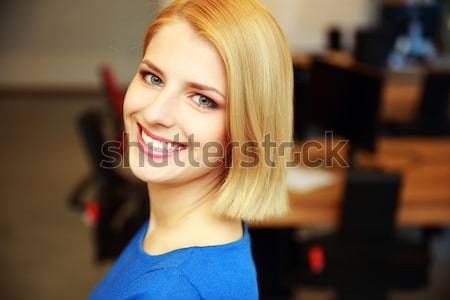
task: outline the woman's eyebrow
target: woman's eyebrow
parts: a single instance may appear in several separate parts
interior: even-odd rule
[[[141,61],[149,67],[153,69],[157,72],[161,74],[163,76],[164,76],[164,72],[163,72],[154,64],[148,60],[147,59],[143,59],[145,60]]]
[[[225,99],[225,96],[220,92],[216,89],[212,87],[197,83],[193,82],[188,82],[187,85],[194,88],[202,90],[205,90],[212,91],[218,94]]]
[[[225,100],[225,96],[219,91],[216,88],[205,85],[199,83],[191,82],[187,82],[187,86],[202,90],[212,91],[223,97]],[[147,59],[144,59],[142,62],[163,76],[165,76],[161,69],[159,68],[153,63]]]

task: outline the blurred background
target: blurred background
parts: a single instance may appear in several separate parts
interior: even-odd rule
[[[278,20],[287,37],[294,61],[295,97],[295,135],[298,166],[289,170],[288,183],[290,191],[291,213],[285,217],[250,225],[261,299],[450,299],[450,136],[449,107],[450,75],[450,1],[317,0],[260,0]],[[13,1],[0,1],[0,128],[1,144],[0,233],[0,299],[84,299],[107,270],[119,252],[147,216],[148,200],[145,186],[132,177],[128,168],[110,169],[100,167],[102,146],[106,141],[116,148],[109,156],[110,162],[124,164],[121,107],[125,90],[139,64],[144,32],[150,21],[168,1],[147,0],[121,1],[57,1],[47,0]],[[305,154],[305,145],[312,141],[323,146]],[[332,148],[343,140],[349,142],[343,147]],[[344,158],[345,165],[338,163],[336,153]]]

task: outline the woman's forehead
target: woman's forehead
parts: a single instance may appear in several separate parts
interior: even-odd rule
[[[194,80],[202,84],[214,87],[224,93],[226,86],[225,70],[220,56],[212,44],[196,33],[192,27],[186,22],[177,20],[164,25],[155,33],[148,45],[143,59],[150,61],[162,71],[164,76],[171,77],[181,80]]]

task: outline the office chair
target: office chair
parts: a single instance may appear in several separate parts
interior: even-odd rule
[[[395,235],[395,219],[400,183],[400,175],[391,173],[384,173],[377,171],[349,171],[346,184],[341,210],[340,221],[336,232],[332,234],[299,242],[300,264],[296,273],[299,286],[304,286],[320,288],[332,288],[336,290],[338,299],[346,300],[359,299],[386,299],[387,293],[390,289],[410,289],[424,287],[428,282],[428,272],[430,257],[427,243],[414,243],[401,240]]]
[[[356,31],[355,36],[355,45],[353,53],[356,60],[376,68],[384,68],[387,63],[388,57],[395,43],[395,34],[387,28],[380,27],[378,28],[362,28]]]
[[[294,242],[295,228],[273,228],[257,227],[255,228],[249,228],[252,244],[252,254],[257,272],[258,278],[259,295],[260,299],[289,299],[292,295],[292,287],[291,270],[297,258],[296,247]]]
[[[105,95],[106,105],[109,109],[109,117],[113,124],[114,129],[115,133],[115,138],[119,143],[119,151],[123,154],[124,151],[123,146],[124,143],[123,138],[124,127],[123,126],[123,105],[125,96],[125,92],[120,85],[117,77],[112,68],[109,64],[104,63],[99,66],[99,74],[101,85]]]
[[[121,86],[120,86],[117,78],[112,68],[109,64],[101,64],[99,68],[99,73],[101,81],[103,88],[113,110],[116,117],[119,121],[123,121],[123,104],[125,93]]]
[[[419,106],[413,121],[406,124],[399,124],[391,123],[385,124],[384,128],[385,135],[399,136],[404,135],[426,135],[433,136],[450,135],[449,105],[450,93],[450,70],[428,70],[424,78],[422,92]]]
[[[424,87],[415,123],[417,131],[426,134],[450,134],[449,110],[450,90],[450,70],[443,71],[431,70],[426,73],[424,83]]]
[[[78,120],[78,128],[92,168],[91,174],[77,186],[69,198],[69,202],[72,207],[82,212],[93,203],[86,202],[86,193],[90,187],[94,187],[96,192],[94,205],[98,208],[99,214],[93,225],[96,245],[96,258],[98,262],[108,258],[113,258],[119,255],[128,242],[147,218],[148,208],[148,194],[145,184],[132,182],[117,172],[118,168],[122,167],[121,162],[122,158],[116,143],[116,149],[106,147],[107,141],[103,132],[104,120],[100,111],[92,110],[83,113]]]

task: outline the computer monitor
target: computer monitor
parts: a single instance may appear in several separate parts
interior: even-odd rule
[[[377,71],[366,66],[355,63],[349,66],[342,66],[330,63],[323,59],[316,59],[313,64],[311,69],[310,98],[311,111],[310,122],[319,128],[321,132],[330,131],[349,140],[349,158],[352,165],[355,151],[363,150],[374,153],[376,149],[376,141],[379,125],[379,113],[382,82],[382,75]]]
[[[301,66],[295,65],[293,66],[294,84],[294,138],[297,140],[301,140],[307,138],[307,133],[309,122],[310,111],[308,95],[310,72],[310,68]]]
[[[442,10],[439,4],[406,5],[394,4],[386,4],[382,6],[381,17],[381,22],[383,26],[387,26],[397,35],[403,35],[407,33],[410,21],[414,19],[418,20],[422,26],[424,36],[432,40],[435,40],[439,38],[441,23],[441,16]]]

